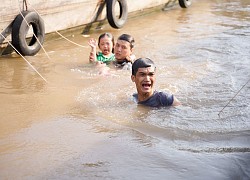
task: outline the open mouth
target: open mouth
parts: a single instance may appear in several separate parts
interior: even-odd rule
[[[109,53],[109,50],[105,49],[104,50],[103,52],[105,53]]]
[[[143,83],[142,86],[144,89],[148,89],[151,88],[151,83]]]

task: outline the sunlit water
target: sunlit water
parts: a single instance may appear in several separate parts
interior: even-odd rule
[[[100,30],[95,30],[89,36],[97,38],[100,33],[107,31],[112,32],[116,38],[124,32],[135,36],[136,44],[134,54],[138,57],[151,57],[157,64],[157,89],[173,93],[182,102],[183,106],[157,109],[147,108],[135,105],[131,96],[135,91],[135,87],[130,78],[130,71],[115,71],[109,76],[101,76],[95,68],[88,63],[89,48],[87,44],[88,38],[78,33],[68,38],[73,41],[87,47],[76,46],[62,39],[52,40],[47,40],[44,47],[50,58],[41,50],[36,56],[26,58],[42,75],[49,82],[47,83],[21,58],[15,55],[0,58],[0,97],[1,101],[0,118],[0,179],[141,179],[250,179],[250,83],[246,83],[250,80],[250,4],[247,0],[221,1],[212,0],[208,1],[194,1],[191,7],[185,11],[177,6],[166,11],[160,11],[130,19],[122,30],[115,30],[106,25]]]

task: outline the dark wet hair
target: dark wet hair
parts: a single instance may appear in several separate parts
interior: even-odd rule
[[[101,39],[106,36],[110,38],[112,42],[113,46],[112,51],[113,54],[114,52],[114,36],[110,33],[106,32],[106,33],[101,34],[98,39],[98,47],[100,43],[100,41]]]
[[[154,63],[151,59],[147,58],[140,58],[136,60],[135,60],[133,64],[132,65],[132,75],[133,75],[135,76],[139,68],[145,68],[150,67],[152,66],[156,68]]]
[[[126,41],[130,43],[130,47],[131,49],[134,48],[135,41],[133,37],[131,35],[127,34],[123,34],[119,36],[118,39],[118,40],[122,40]]]

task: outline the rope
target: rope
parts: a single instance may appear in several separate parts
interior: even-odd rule
[[[57,31],[55,31],[56,33],[64,39],[73,44],[80,47],[84,48],[88,48],[88,46],[84,46],[74,42],[70,40]],[[40,16],[41,16],[39,12],[34,8],[32,6],[30,3],[28,3],[33,10]]]
[[[56,33],[66,40],[75,45],[83,48],[89,48],[86,46],[84,46],[74,42],[70,40],[57,31],[55,31]]]
[[[51,59],[48,54],[39,40],[35,34],[33,33],[34,36],[41,47],[48,58],[50,61]],[[27,21],[23,15],[20,8],[20,0],[18,0],[19,2],[19,12],[25,21],[28,26],[29,26],[28,22]],[[27,4],[26,0],[25,1],[25,2],[26,6],[28,5]],[[26,8],[26,12],[27,11],[27,7]],[[41,17],[39,14],[38,15]]]
[[[249,83],[250,79],[237,91],[237,92],[229,101],[219,112],[218,114],[219,118],[221,113],[229,104],[239,93],[245,86]]]
[[[28,60],[13,46],[10,42],[10,41],[5,38],[3,34],[2,36],[2,33],[0,33],[2,37],[6,40],[11,47],[23,58],[34,71],[47,83],[49,82],[36,70],[34,66],[32,66]]]

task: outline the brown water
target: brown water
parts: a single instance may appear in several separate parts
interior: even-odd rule
[[[132,100],[131,96],[135,91],[135,87],[130,78],[130,72],[124,71],[116,71],[110,76],[100,76],[94,68],[88,64],[88,55],[90,49],[87,45],[87,38],[79,34],[71,35],[70,40],[86,46],[86,48],[74,45],[63,39],[46,41],[44,46],[50,58],[41,50],[36,56],[26,58],[46,79],[47,83],[33,71],[21,57],[14,55],[0,58],[0,97],[1,101],[0,118],[0,179],[158,179],[250,179],[250,83],[246,84],[250,77],[250,4],[248,0],[211,0],[207,1],[193,1],[193,5],[185,11],[177,6],[170,10],[151,13],[143,16],[130,19],[122,30],[115,30],[106,25],[100,30],[96,30],[89,36],[97,38],[100,33],[107,31],[112,33],[117,37],[124,32],[133,35],[136,41],[135,53],[137,57],[144,56],[153,58],[157,65],[157,89],[164,90],[175,94],[183,105],[175,108],[152,109],[138,106]],[[245,86],[223,111],[219,118],[218,113],[243,86]]]

